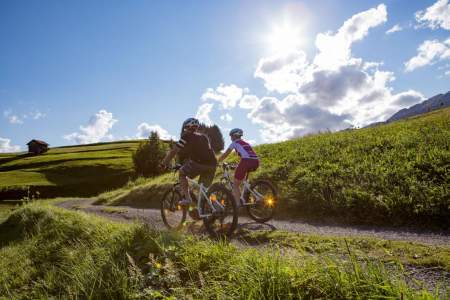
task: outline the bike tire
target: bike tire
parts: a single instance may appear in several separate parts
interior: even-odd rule
[[[263,202],[259,204],[245,206],[250,217],[255,221],[259,223],[264,223],[272,219],[275,213],[278,200],[278,194],[276,189],[270,181],[266,180],[257,180],[251,184],[251,190],[254,190],[256,188],[264,188],[270,192],[269,196],[264,196]],[[250,193],[246,193],[245,200],[247,203],[251,203],[250,198],[253,195]],[[262,215],[258,214],[262,211],[266,212]],[[271,197],[270,200],[264,199],[267,197]]]
[[[215,196],[216,197],[216,201],[220,201],[225,207],[225,211],[213,216],[207,217],[203,219],[204,225],[211,237],[216,238],[226,238],[231,236],[234,232],[237,227],[238,223],[238,210],[236,203],[232,194],[224,185],[219,183],[215,183],[209,187],[207,194],[210,199]],[[201,202],[201,209],[203,214],[211,213],[211,209],[207,201],[204,198]],[[226,224],[224,222],[226,217]]]
[[[181,193],[177,190],[175,188],[171,188],[165,192],[162,198],[160,207],[162,219],[167,228],[174,230],[178,230],[182,228],[186,219],[187,212],[185,207],[179,206],[178,203],[182,198]],[[176,212],[181,215],[178,216],[179,219],[172,222],[172,218],[173,220]],[[175,213],[173,215],[169,215],[169,212]]]

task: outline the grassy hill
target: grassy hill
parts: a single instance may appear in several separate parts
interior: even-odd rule
[[[46,299],[50,298],[93,299],[317,299],[438,299],[448,297],[448,284],[443,277],[434,280],[434,285],[411,276],[423,266],[446,271],[450,268],[448,247],[430,246],[409,243],[360,238],[329,238],[306,235],[282,237],[281,233],[267,238],[275,240],[282,238],[285,246],[238,247],[230,243],[217,242],[188,235],[184,237],[165,232],[157,232],[137,223],[131,224],[117,223],[95,216],[66,210],[38,202],[15,210],[0,227],[0,298],[11,299]]]
[[[450,107],[424,115],[376,127],[313,135],[281,143],[262,145],[255,148],[262,160],[261,167],[252,177],[270,178],[278,186],[281,195],[280,208],[283,211],[321,219],[326,218],[336,218],[347,222],[403,224],[407,223],[433,225],[446,228],[450,228]],[[163,191],[174,178],[168,174],[147,181],[141,180],[118,190],[100,195],[98,202],[116,204],[156,206]]]
[[[125,142],[104,143],[76,146],[53,148],[43,155],[35,156],[24,154],[6,154],[0,155],[0,199],[16,199],[29,195],[35,195],[38,191],[41,197],[68,196],[92,196],[109,189],[117,188],[125,184],[133,174],[131,154],[137,149],[140,141],[123,141]]]

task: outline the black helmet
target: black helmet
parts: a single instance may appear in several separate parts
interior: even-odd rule
[[[184,131],[186,128],[190,128],[197,127],[197,129],[200,125],[198,119],[194,118],[189,118],[184,121],[182,126]]]

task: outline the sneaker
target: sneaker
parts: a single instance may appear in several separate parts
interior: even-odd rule
[[[179,205],[184,206],[188,206],[193,202],[189,199],[184,199],[180,201],[179,200]]]

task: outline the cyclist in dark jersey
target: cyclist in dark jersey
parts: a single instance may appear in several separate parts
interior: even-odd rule
[[[166,155],[162,163],[163,166],[167,166],[170,161],[179,153],[181,153],[185,159],[182,166],[179,171],[180,184],[184,198],[179,204],[182,205],[189,205],[192,201],[189,193],[189,189],[187,177],[192,178],[196,177],[200,175],[199,182],[208,187],[213,181],[217,165],[217,161],[214,152],[206,135],[195,132],[200,128],[200,124],[198,120],[194,118],[189,118],[183,123],[181,136],[179,141],[175,145]]]

